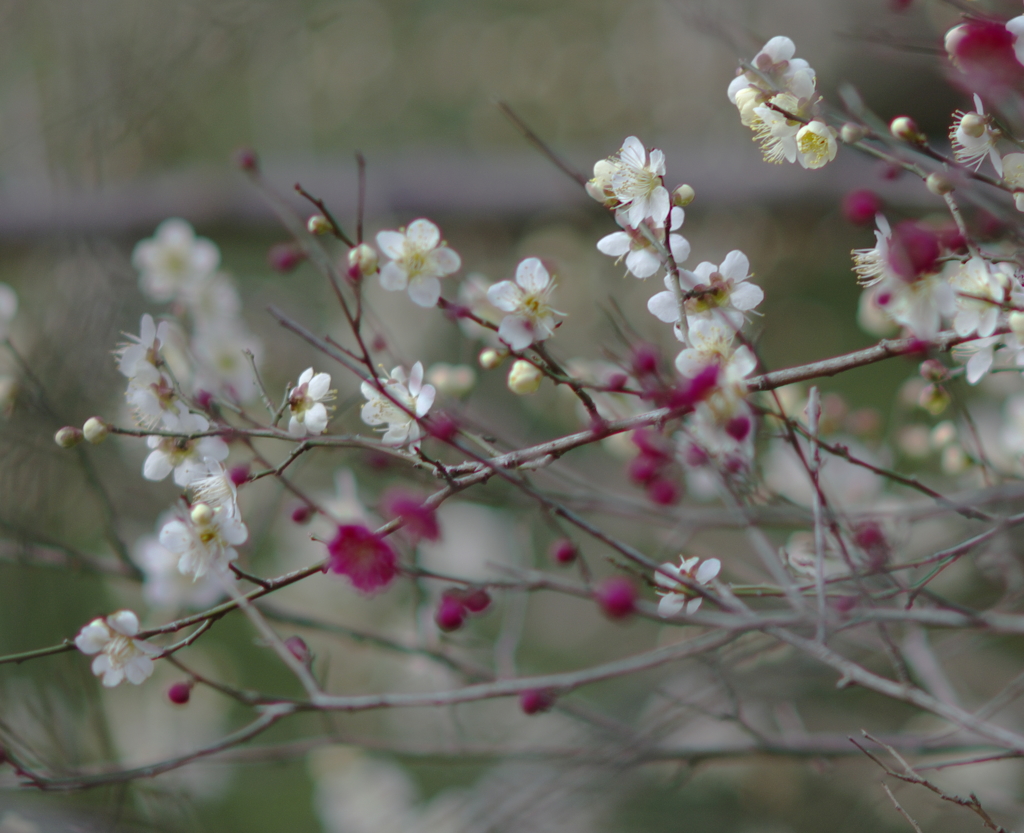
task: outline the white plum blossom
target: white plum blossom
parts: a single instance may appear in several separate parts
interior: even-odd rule
[[[139,242],[133,252],[132,261],[139,273],[140,287],[144,294],[157,301],[177,300],[191,293],[196,285],[214,273],[220,261],[220,252],[213,242],[204,238],[197,238],[191,225],[180,219],[168,219],[159,225],[154,237]]]
[[[205,467],[205,472],[193,479],[188,485],[189,490],[193,503],[203,503],[214,509],[224,507],[228,513],[240,517],[240,512],[237,501],[237,488],[229,473],[220,461],[207,457],[203,462]]]
[[[290,415],[288,433],[297,438],[308,434],[315,435],[323,434],[329,419],[328,407],[323,402],[334,399],[334,391],[330,390],[331,376],[323,372],[315,374],[311,366],[301,373],[295,388],[290,392],[288,404]]]
[[[932,338],[940,331],[943,316],[952,316],[955,311],[955,298],[951,285],[941,273],[921,277],[909,283],[898,280],[892,284],[890,296],[887,303],[881,307],[891,319],[902,325],[921,338]]]
[[[611,189],[621,206],[628,206],[627,223],[634,228],[649,217],[657,225],[663,226],[670,210],[670,200],[668,192],[664,185],[665,163],[663,151],[652,149],[649,154],[637,137],[631,136],[626,138],[616,158],[618,164],[611,178]]]
[[[247,330],[241,320],[226,319],[217,326],[206,325],[196,328],[190,345],[197,364],[194,383],[197,388],[215,391],[223,389],[233,398],[244,402],[253,398],[258,389],[252,370],[253,362],[258,368],[262,360],[263,342]],[[252,354],[252,364],[247,357],[246,353]]]
[[[617,211],[616,220],[624,230],[607,235],[597,242],[597,249],[607,255],[618,258],[618,262],[625,258],[626,267],[636,278],[643,279],[655,274],[662,267],[663,257],[647,235],[652,235],[661,242],[664,236],[662,227],[652,227],[646,223],[642,228],[633,228],[626,222],[623,211]],[[669,234],[669,249],[676,264],[684,262],[690,255],[690,243],[679,234]],[[685,216],[682,208],[673,207],[670,213],[670,231],[674,231],[682,225]]]
[[[985,376],[992,367],[995,361],[995,352],[1000,336],[990,336],[983,338],[979,338],[959,344],[953,348],[954,358],[965,364],[965,378],[969,384],[975,385]]]
[[[139,337],[127,333],[130,342],[119,346],[116,353],[119,371],[128,378],[126,397],[136,419],[142,426],[153,427],[162,423],[166,417],[177,417],[183,410],[171,379],[163,370],[165,362],[162,352],[170,334],[170,324],[166,320],[156,325],[151,315],[142,315]]]
[[[749,281],[749,261],[745,254],[736,249],[728,253],[720,265],[707,262],[700,263],[693,271],[680,270],[679,278],[682,291],[690,296],[683,302],[688,321],[692,319],[714,317],[723,319],[737,330],[744,322],[746,313],[757,307],[764,298],[763,289]],[[667,323],[679,323],[679,307],[672,286],[673,277],[669,275],[664,279],[668,290],[655,294],[648,302],[648,310],[659,319]]]
[[[362,395],[368,400],[361,409],[361,418],[369,426],[387,425],[382,438],[384,444],[398,446],[418,441],[422,435],[418,420],[427,414],[435,398],[435,387],[423,383],[423,367],[421,362],[415,362],[407,379],[403,367],[395,367],[387,378],[378,380],[384,392],[370,382],[363,382],[361,386]]]
[[[181,574],[199,580],[208,573],[225,573],[230,563],[239,557],[235,547],[245,542],[248,537],[248,529],[237,514],[230,512],[227,506],[212,507],[202,503],[196,503],[182,517],[178,517],[162,526],[159,536],[160,543],[178,557],[178,569]]]
[[[837,132],[820,120],[814,119],[799,129],[795,137],[799,163],[806,169],[814,169],[822,167],[836,157],[838,150],[836,139]]]
[[[162,481],[173,471],[175,484],[184,487],[207,473],[206,459],[223,460],[229,455],[229,447],[220,437],[210,436],[193,439],[153,435],[147,438],[147,445],[152,450],[144,463],[143,475],[147,480]],[[209,429],[209,421],[199,414],[187,413],[179,415],[168,413],[163,417],[163,427],[168,431],[183,435],[202,433]]]
[[[862,249],[856,249],[852,251],[854,270],[858,277],[858,283],[864,287],[874,286],[887,279],[899,280],[897,275],[890,269],[888,253],[892,233],[891,227],[884,215],[878,213],[875,218],[877,230],[875,231],[876,243],[875,247]]]
[[[976,335],[984,337],[991,336],[995,331],[1001,312],[1001,305],[1008,300],[1009,288],[1013,280],[1012,269],[1008,264],[993,264],[981,257],[973,256],[965,263],[957,267],[949,282],[956,294],[956,310],[952,325],[959,336]]]
[[[527,258],[517,266],[515,282],[505,280],[493,285],[488,290],[487,297],[491,304],[508,314],[501,321],[498,331],[498,337],[513,350],[521,351],[533,343],[545,340],[553,334],[556,324],[556,315],[565,315],[549,306],[548,299],[555,285],[546,269],[538,258]]]
[[[153,658],[161,654],[161,649],[135,637],[140,629],[139,621],[135,613],[129,610],[122,610],[105,617],[96,619],[84,626],[75,639],[75,645],[84,655],[95,655],[91,668],[94,675],[102,678],[102,686],[113,687],[125,679],[134,685],[142,684],[154,671]]]
[[[986,116],[980,95],[973,94],[976,112],[963,113],[959,111],[953,115],[955,120],[951,127],[949,135],[956,161],[978,170],[986,157],[990,159],[998,175],[1003,177],[1003,162],[995,148],[1001,133],[991,126],[991,119]]]
[[[681,613],[692,615],[700,608],[703,598],[680,581],[685,578],[705,586],[719,574],[721,567],[720,559],[713,558],[702,561],[697,557],[686,558],[681,556],[679,567],[669,563],[662,564],[653,576],[658,587],[656,591],[661,597],[658,606],[658,615],[667,618]]]
[[[131,380],[141,377],[145,379],[154,378],[159,375],[159,367],[163,362],[160,353],[162,346],[167,342],[169,333],[169,322],[163,321],[157,326],[152,316],[144,313],[140,322],[140,335],[125,334],[130,342],[120,346],[116,352],[119,372]]]
[[[440,296],[440,278],[455,272],[461,267],[460,255],[442,243],[439,228],[427,219],[416,219],[406,229],[381,231],[377,235],[377,243],[382,252],[391,260],[380,269],[380,286],[389,291],[408,290],[410,299],[419,306],[426,308],[435,306]]]
[[[743,97],[740,93],[752,87],[758,92],[770,94],[777,92],[804,92],[809,88],[813,91],[815,83],[815,72],[805,60],[794,57],[796,49],[794,42],[789,37],[777,36],[770,39],[751,62],[756,72],[749,70],[736,76],[730,84],[727,93],[730,101],[742,109],[741,105]]]
[[[772,106],[765,104],[755,107],[753,111],[755,118],[751,126],[754,131],[754,140],[760,143],[765,161],[778,164],[784,160],[791,163],[796,161],[798,155],[797,136],[803,124],[798,120],[789,118],[785,113],[798,115],[799,103],[796,97],[786,93],[774,96],[771,100]]]
[[[183,575],[178,568],[180,556],[163,546],[156,535],[147,535],[137,540],[132,549],[132,557],[144,574],[142,592],[146,602],[152,606],[169,610],[176,610],[183,607],[202,609],[210,606],[225,594],[223,581],[210,572],[197,582]]]
[[[733,342],[736,331],[727,321],[711,318],[697,318],[692,321],[688,334],[690,346],[680,352],[675,361],[678,371],[685,377],[694,378],[706,367],[716,365],[721,368],[723,378],[731,382],[742,380],[756,368],[757,360],[746,344],[734,349]]]
[[[1018,63],[1024,64],[1024,16],[1017,16],[1007,21],[1005,25],[1006,29],[1014,36],[1014,42],[1013,46]]]

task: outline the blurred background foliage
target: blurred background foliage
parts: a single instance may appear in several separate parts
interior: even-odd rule
[[[872,244],[870,232],[844,224],[838,201],[853,186],[877,188],[893,213],[940,210],[942,203],[864,160],[844,158],[819,172],[765,165],[724,94],[739,55],[750,57],[768,37],[786,33],[815,69],[826,97],[849,81],[884,118],[907,112],[941,137],[953,110],[968,103],[942,76],[937,46],[958,12],[943,2],[923,0],[897,15],[881,0],[569,0],[522,2],[451,0],[181,0],[160,4],[121,0],[10,0],[0,5],[0,275],[22,298],[12,340],[46,392],[25,384],[0,431],[0,520],[8,538],[0,571],[0,650],[9,653],[58,642],[113,605],[139,604],[137,588],[72,570],[19,566],[19,541],[50,542],[88,553],[104,553],[104,508],[75,454],[59,451],[50,439],[56,427],[118,412],[121,384],[109,352],[146,310],[128,256],[165,216],[182,216],[221,246],[224,266],[241,283],[249,326],[267,342],[264,377],[277,390],[318,357],[271,322],[263,308],[275,303],[317,332],[341,333],[328,290],[309,266],[280,276],[265,261],[269,246],[286,238],[260,197],[229,164],[232,150],[246,144],[259,150],[269,179],[286,193],[296,180],[326,199],[348,229],[354,225],[354,151],[369,162],[367,235],[426,214],[438,222],[468,271],[505,280],[521,257],[540,255],[557,267],[557,307],[571,314],[553,345],[560,356],[602,359],[625,350],[610,323],[610,295],[642,338],[672,345],[643,307],[652,291],[596,251],[595,241],[614,229],[609,217],[526,143],[494,104],[504,99],[557,151],[583,172],[632,134],[668,153],[669,187],[687,180],[698,190],[682,231],[693,245],[690,266],[742,248],[766,293],[758,344],[766,365],[775,368],[855,349],[875,339],[858,328],[849,249]],[[903,830],[868,763],[764,760],[658,765],[622,773],[616,765],[564,767],[477,758],[358,757],[348,749],[266,763],[212,764],[183,775],[67,797],[0,792],[1,833],[59,829],[72,818],[98,829],[352,831],[432,830],[789,831]],[[181,740],[196,746],[242,719],[204,690],[177,711],[162,696],[174,670],[165,668],[142,690],[100,692],[80,655],[0,667],[0,720],[52,761],[145,760]],[[552,715],[531,723],[501,701],[462,709],[299,720],[266,738],[281,743],[325,731],[413,741],[512,725],[527,737],[573,737]],[[658,629],[642,622],[609,634],[589,606],[542,598],[530,602],[523,669],[540,671],[650,644]],[[549,534],[514,515],[518,499],[498,484],[445,523],[470,530],[457,557],[503,560],[540,564]],[[446,320],[372,287],[369,301],[396,363],[473,362],[476,352]],[[800,663],[774,664],[735,666],[736,679],[785,711],[795,670],[805,675],[800,707],[818,729],[854,726],[863,695],[837,695],[831,678]],[[174,498],[174,486],[142,482],[137,443],[85,451],[108,490],[125,541],[145,533]],[[240,617],[217,624],[218,645],[196,649],[196,664],[241,685],[287,691],[291,685]],[[436,668],[407,670],[360,647],[309,636],[341,690],[444,686]],[[503,422],[506,398],[501,373],[484,379],[472,401],[475,417],[511,439],[544,438],[572,426],[572,408],[550,392],[526,404],[528,424]],[[409,588],[391,591],[386,611],[327,581],[280,595],[282,608],[328,610],[350,626],[388,626],[415,603]],[[916,368],[896,361],[823,384],[887,418],[898,387]],[[305,530],[259,530],[253,523],[252,566],[268,573],[320,558]],[[330,495],[336,467],[353,466],[366,502],[399,476],[355,455],[338,453],[300,470],[309,488]],[[594,687],[593,702],[626,720],[651,705],[632,682]],[[929,831],[960,830],[960,821],[909,795],[905,800]],[[1009,649],[963,658],[976,677],[1001,676]],[[339,419],[356,428],[356,386],[338,374]],[[700,668],[649,675],[645,685],[699,686]],[[591,474],[621,479],[621,461],[593,454],[578,464]],[[262,484],[251,504],[282,514],[290,505],[274,487]],[[1008,764],[987,779],[1017,797],[1021,773]],[[476,812],[445,823],[445,805],[469,794]],[[467,647],[478,651],[500,626],[482,618]],[[344,816],[361,798],[371,821]],[[650,546],[672,555],[667,539],[653,532]],[[892,705],[887,720],[897,729],[908,716]],[[986,592],[977,576],[966,592]]]

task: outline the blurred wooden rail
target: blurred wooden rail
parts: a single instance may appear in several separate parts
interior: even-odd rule
[[[222,165],[197,165],[107,186],[70,188],[9,176],[0,182],[0,240],[68,234],[110,234],[146,232],[166,216],[183,216],[197,225],[276,226],[273,214],[227,159]],[[375,152],[368,148],[368,217],[400,222],[418,215],[505,219],[531,216],[545,211],[596,207],[575,184],[539,154],[529,150],[489,154],[442,151]],[[695,208],[802,202],[835,205],[844,193],[859,187],[872,187],[893,204],[926,206],[938,201],[907,176],[894,182],[883,179],[875,162],[846,153],[824,170],[806,171],[794,165],[768,165],[762,161],[753,142],[712,147],[667,148],[669,187],[688,181],[699,195]],[[356,193],[355,159],[267,159],[262,165],[268,179],[286,193],[297,181],[329,203],[343,222],[351,225]],[[603,151],[566,153],[567,159],[586,174]]]

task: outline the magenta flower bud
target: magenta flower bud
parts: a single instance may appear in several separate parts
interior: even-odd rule
[[[738,442],[742,442],[749,435],[752,428],[752,422],[749,416],[745,415],[740,415],[730,419],[725,426],[726,433]]]
[[[291,520],[297,524],[305,524],[313,517],[314,513],[313,509],[305,504],[296,506],[292,511]]]
[[[857,605],[858,600],[856,596],[848,595],[844,595],[831,598],[831,603],[838,613],[845,614],[851,612]]]
[[[634,612],[637,598],[637,590],[631,581],[623,576],[613,576],[603,582],[596,592],[595,598],[603,613],[609,618],[615,620],[624,619]]]
[[[632,363],[634,371],[640,375],[656,373],[659,360],[659,352],[655,346],[648,344],[641,344],[634,347],[632,358]]]
[[[240,147],[234,151],[233,158],[235,165],[243,171],[252,172],[257,170],[259,166],[259,161],[258,156],[253,149],[246,147]]]
[[[209,411],[213,402],[213,394],[206,390],[200,389],[195,392],[194,398],[197,405],[204,411]]]
[[[391,488],[386,491],[380,500],[380,508],[384,516],[390,518],[402,518],[405,530],[414,538],[418,540],[438,541],[441,535],[435,509],[424,504],[423,497],[400,488]]]
[[[228,473],[231,482],[237,487],[249,481],[250,469],[249,464],[241,464],[231,468]]]
[[[578,549],[574,542],[568,538],[561,538],[554,541],[549,548],[549,554],[552,560],[561,565],[568,565],[574,562],[578,555]]]
[[[945,37],[945,47],[952,63],[960,72],[959,85],[971,92],[976,92],[984,96],[1000,96],[1018,84],[1024,74],[1024,67],[1017,61],[1014,47],[1015,37],[1001,21],[974,19],[966,21],[948,31]]]
[[[643,452],[630,461],[627,469],[630,480],[639,485],[644,485],[650,482],[658,475],[664,464],[662,459]]]
[[[490,605],[492,600],[488,591],[483,588],[479,588],[466,592],[462,595],[462,602],[467,611],[471,613],[480,613],[486,610]]]
[[[858,189],[847,194],[842,202],[842,212],[847,221],[855,225],[863,226],[872,224],[875,217],[882,209],[882,201],[875,193],[867,189]]]
[[[328,566],[333,572],[346,575],[354,586],[363,593],[371,593],[386,588],[398,573],[397,557],[385,539],[360,524],[345,524],[339,526],[335,537],[328,544],[329,559]]]
[[[899,277],[909,283],[924,275],[935,271],[941,251],[938,235],[908,219],[896,225],[892,232],[888,253],[889,264]]]
[[[442,598],[435,612],[434,619],[439,629],[445,632],[452,632],[459,629],[465,622],[467,611],[465,606],[461,600],[455,596],[446,593]]]
[[[178,682],[171,685],[167,691],[167,696],[171,703],[178,705],[184,705],[189,703],[192,684],[188,682]]]
[[[451,441],[457,434],[459,430],[459,425],[455,420],[445,413],[439,413],[430,417],[424,421],[424,426],[429,434],[434,437],[443,442]]]
[[[281,243],[273,245],[268,251],[267,259],[271,268],[280,273],[289,273],[299,266],[306,258],[305,253],[295,243]]]
[[[654,503],[658,505],[665,506],[673,505],[678,502],[681,497],[681,490],[679,485],[674,481],[664,478],[658,478],[646,485],[646,492],[649,499]]]
[[[606,386],[609,391],[620,391],[626,387],[628,380],[627,374],[620,372],[616,372],[609,376],[606,382]]]
[[[556,698],[555,693],[549,689],[529,689],[520,693],[519,698],[520,709],[527,715],[532,715],[547,711],[554,705]]]
[[[295,658],[304,665],[308,665],[312,659],[312,655],[305,641],[299,636],[295,635],[290,637],[284,641],[284,645]]]

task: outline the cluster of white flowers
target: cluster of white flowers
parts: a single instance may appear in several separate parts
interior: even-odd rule
[[[594,164],[594,176],[585,186],[588,194],[615,212],[615,220],[624,230],[604,236],[597,244],[599,251],[620,261],[624,258],[628,272],[641,279],[654,275],[671,256],[676,264],[685,261],[690,252],[689,243],[681,235],[672,233],[681,227],[685,215],[681,205],[672,206],[669,193],[664,183],[665,159],[662,151],[653,148],[649,153],[636,136],[626,138],[619,152]]]
[[[137,243],[133,255],[133,262],[139,273],[140,287],[145,295],[154,301],[171,303],[186,314],[191,324],[191,336],[186,349],[188,359],[184,366],[190,371],[192,388],[224,393],[233,400],[248,401],[258,392],[246,353],[250,353],[258,365],[262,354],[262,342],[250,333],[241,317],[241,302],[232,278],[219,270],[220,253],[213,241],[197,237],[189,224],[182,219],[169,219],[160,224],[154,237]]]
[[[996,336],[997,330],[1020,328],[1019,314],[1006,311],[1024,308],[1024,293],[1018,267],[1010,262],[979,254],[962,257],[951,251],[942,258],[943,246],[938,233],[908,221],[893,229],[880,213],[876,218],[877,227],[875,248],[853,250],[854,269],[862,286],[873,287],[873,303],[885,317],[921,338],[933,338],[947,322],[959,336],[974,339],[958,347],[954,354],[966,362],[966,378],[974,385],[993,367],[996,349],[1001,345],[1008,364],[1019,365],[1024,358],[1020,354],[1022,344],[1015,331]]]
[[[805,60],[795,58],[795,44],[788,37],[773,37],[754,58],[750,68],[738,75],[729,85],[728,98],[739,110],[741,122],[752,129],[755,140],[760,143],[765,160],[773,163],[798,162],[806,169],[820,168],[834,159],[837,153],[836,131],[818,117],[815,108],[818,100],[815,73]]]

